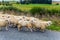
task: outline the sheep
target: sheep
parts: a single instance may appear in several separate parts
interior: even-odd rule
[[[7,20],[8,20],[8,21],[11,26],[12,24],[14,28],[15,27],[17,23],[17,21],[14,17],[14,15],[2,14],[0,18]]]
[[[38,18],[30,17],[29,16],[29,21],[32,21],[30,22],[35,21],[39,21],[39,19]]]
[[[0,18],[7,19],[9,19],[11,15],[5,14],[0,14]]]
[[[7,20],[1,19],[0,20],[0,30],[2,30],[2,27],[5,27],[6,30],[8,30],[8,26],[9,24]]]
[[[16,27],[18,22],[18,21],[14,16],[10,16],[9,21],[12,26],[13,24],[13,27]]]
[[[29,17],[23,16],[14,16],[18,21],[22,20],[26,20],[29,21],[31,19]]]
[[[53,23],[50,21],[45,21],[47,22],[44,21],[42,22],[40,22],[40,26],[42,27],[40,27],[42,32],[44,32],[46,28],[47,27],[51,25]]]
[[[14,16],[14,18],[18,20],[19,22],[19,20],[23,20],[23,17],[21,16]]]
[[[14,19],[14,15],[2,14],[0,14],[1,15],[0,18],[3,19],[8,20],[8,21],[11,26],[12,24],[14,28],[17,24],[17,20],[18,21],[15,17]]]
[[[41,21],[33,21],[32,25],[33,24],[34,31],[36,29],[34,28],[39,28],[41,32],[45,32],[44,31],[46,28],[47,27],[51,25],[53,23],[50,21],[45,21],[39,20]]]
[[[23,26],[28,28],[28,30],[29,28],[32,33],[32,26],[30,22],[30,21],[21,20],[18,22],[18,26],[16,27],[18,27],[18,31],[20,31],[22,27]]]
[[[29,21],[30,19],[30,17],[24,16],[23,17],[24,20]]]

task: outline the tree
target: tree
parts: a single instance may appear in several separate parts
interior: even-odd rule
[[[4,0],[2,0],[2,4],[4,5]]]

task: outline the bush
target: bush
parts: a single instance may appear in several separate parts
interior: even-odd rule
[[[56,15],[54,14],[59,13],[58,10],[52,8],[51,10],[47,10],[47,13],[50,15]]]
[[[40,8],[38,7],[34,7],[29,11],[34,15],[36,13],[40,13]]]
[[[60,15],[60,10],[58,9],[52,8],[50,9],[49,7],[49,9],[41,7],[33,7],[30,11],[33,15],[37,13],[37,14],[44,15]]]
[[[12,11],[13,10],[16,12],[22,12],[22,10],[16,8],[11,6],[3,6],[5,7],[0,7],[0,10],[4,10],[2,11],[8,10]]]
[[[38,7],[33,7],[30,11],[33,15],[37,13],[37,14],[41,15],[45,15],[47,12],[48,11],[44,8]]]
[[[59,5],[59,3],[56,3],[56,5]]]
[[[20,2],[16,2],[16,4],[20,4]]]

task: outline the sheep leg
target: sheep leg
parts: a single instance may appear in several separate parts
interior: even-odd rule
[[[7,29],[5,30],[8,30],[8,26],[4,27]]]
[[[46,26],[45,25],[41,25],[40,29],[41,27],[41,32],[44,32],[46,28],[45,29]]]
[[[41,32],[45,32],[45,29],[41,29],[40,27],[40,30]]]
[[[36,27],[33,27],[33,30],[36,31]]]
[[[20,31],[21,30],[21,26],[19,24],[18,26],[18,31]]]
[[[31,32],[33,32],[31,27],[29,25],[28,28],[29,28]]]
[[[13,24],[10,24],[10,27],[13,27]]]
[[[16,24],[11,24],[11,25],[14,29],[16,26]]]

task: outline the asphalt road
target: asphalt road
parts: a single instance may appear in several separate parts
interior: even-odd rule
[[[0,40],[60,40],[60,32],[58,32],[46,30],[46,32],[42,33],[37,31],[37,32],[24,31],[23,30],[19,32],[16,28],[9,28],[9,31],[4,30],[0,31]]]

